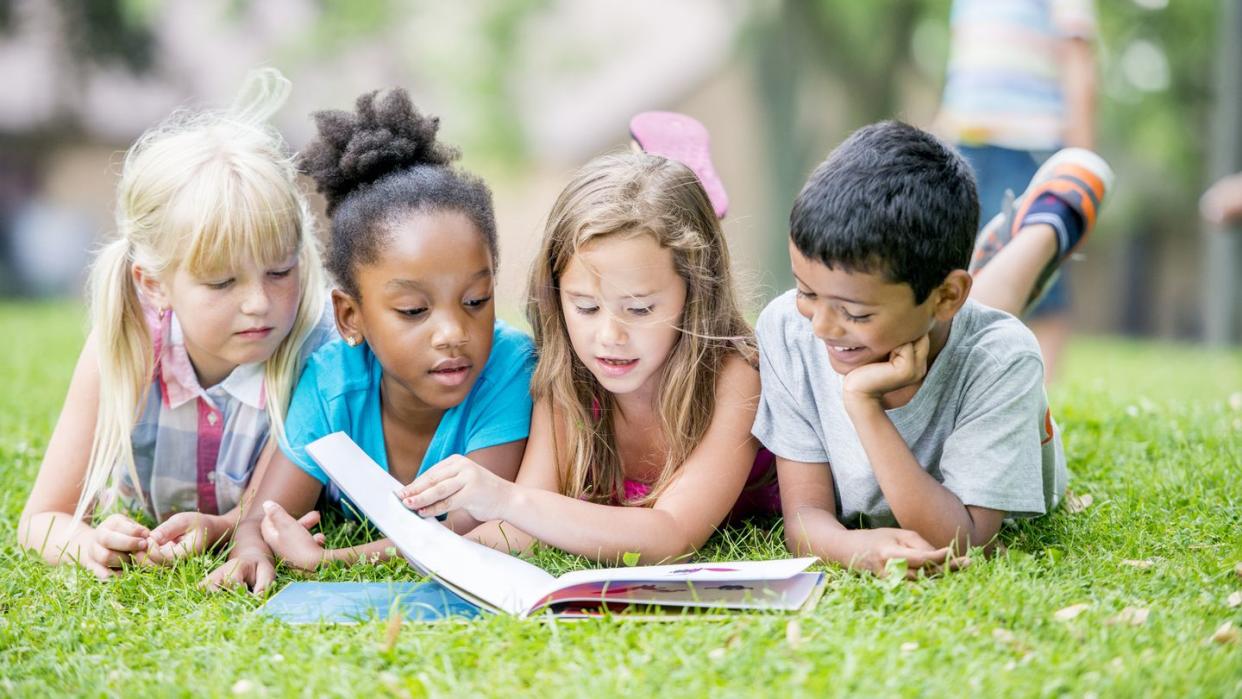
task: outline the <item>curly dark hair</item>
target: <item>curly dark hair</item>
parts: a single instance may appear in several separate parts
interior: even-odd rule
[[[358,97],[355,113],[336,110],[315,112],[314,116],[320,137],[306,148],[301,157],[302,168],[313,178],[327,201],[327,212],[332,220],[332,233],[325,264],[343,291],[359,298],[355,275],[356,266],[377,261],[391,232],[391,226],[412,212],[458,211],[472,221],[488,247],[494,267],[499,256],[491,191],[479,178],[452,166],[460,151],[435,140],[440,119],[420,113],[405,90],[397,87],[381,95],[377,90]]]

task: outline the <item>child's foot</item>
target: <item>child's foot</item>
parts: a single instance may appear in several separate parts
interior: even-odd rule
[[[1110,167],[1099,155],[1083,148],[1069,148],[1059,151],[1040,167],[1023,194],[1015,200],[1006,201],[1001,211],[980,232],[969,271],[974,275],[981,269],[1022,230],[1028,227],[1043,224],[1052,227],[1056,237],[1056,251],[1036,280],[1030,301],[1034,302],[1040,297],[1064,260],[1077,249],[1095,224],[1099,209],[1113,185],[1114,175]]]
[[[689,167],[697,175],[707,194],[718,218],[723,218],[727,212],[728,198],[722,182],[714,169],[710,156],[708,131],[700,122],[686,115],[673,112],[644,112],[633,117],[630,122],[630,134],[644,152],[675,160]]]

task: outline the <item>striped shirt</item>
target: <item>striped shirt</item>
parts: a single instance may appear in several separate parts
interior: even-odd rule
[[[116,507],[159,523],[178,511],[195,511],[213,514],[226,513],[238,504],[268,438],[269,426],[264,385],[264,362],[239,365],[223,381],[207,389],[201,388],[185,347],[180,322],[170,310],[161,322],[154,308],[143,305],[153,341],[155,362],[153,381],[131,439],[136,470],[145,504],[138,498],[138,487],[123,470],[100,502],[101,512]],[[300,351],[299,372],[311,352],[337,336],[330,304]]]
[[[956,143],[975,146],[992,145],[1021,150],[1053,150],[1062,144],[1066,118],[1059,57],[1062,41],[1069,38],[1093,39],[1097,30],[1093,0],[954,0],[950,17],[951,35],[950,55],[941,112],[937,119],[937,131]]]

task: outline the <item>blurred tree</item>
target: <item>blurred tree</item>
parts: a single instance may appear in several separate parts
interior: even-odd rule
[[[156,41],[149,24],[152,9],[151,5],[137,0],[56,0],[64,30],[64,38],[70,54],[77,64],[110,64],[119,65],[136,74],[145,73],[153,67]]]
[[[758,100],[764,111],[765,140],[774,202],[767,231],[787,231],[789,207],[810,170],[825,156],[827,146],[861,125],[900,115],[907,75],[918,74],[925,80],[939,80],[939,74],[928,75],[913,59],[915,29],[932,16],[942,16],[947,33],[947,0],[875,0],[863,3],[846,0],[777,0],[756,13],[750,34],[750,47],[754,54]],[[787,241],[784,235],[770,236],[767,286],[773,295],[793,285],[787,262]],[[836,116],[844,121],[840,133],[826,134],[826,114],[806,108],[809,100],[816,97],[815,86],[825,79],[837,86],[841,99]]]
[[[1238,71],[1242,63],[1242,0],[1221,0],[1221,20],[1219,24],[1217,57],[1215,69],[1216,103],[1213,118],[1211,157],[1206,171],[1210,181],[1242,171],[1242,74]],[[1210,227],[1206,230],[1204,304],[1204,336],[1209,343],[1220,345],[1242,343],[1242,226],[1235,222],[1228,231]]]
[[[410,75],[417,76],[433,65],[437,87],[453,86],[452,95],[467,102],[461,112],[470,116],[461,146],[474,162],[511,171],[525,163],[529,155],[512,88],[522,67],[520,59],[522,33],[528,22],[550,5],[550,0],[511,0],[480,4],[462,12],[468,17],[461,27],[472,35],[467,49],[458,41],[435,47],[422,45],[406,53]],[[403,20],[425,18],[429,24],[438,23],[447,13],[442,5],[426,0],[391,0],[359,3],[348,0],[316,0],[319,10],[312,30],[289,51],[295,62],[319,60],[349,51],[363,41],[379,40],[396,47],[411,39],[399,33],[409,28]],[[232,0],[239,10],[255,0]],[[437,53],[448,47],[453,55]],[[457,120],[454,127],[459,129],[465,120]]]

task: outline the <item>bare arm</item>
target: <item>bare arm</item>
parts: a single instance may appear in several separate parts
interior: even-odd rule
[[[902,528],[912,530],[936,547],[948,546],[961,554],[971,546],[991,545],[1003,519],[1003,512],[985,508],[964,506],[960,499],[923,469],[886,413],[883,401],[886,394],[899,388],[919,384],[927,374],[930,339],[926,336],[893,350],[888,361],[864,365],[849,372],[844,379],[844,405],[867,456],[880,488]]]
[[[888,360],[861,366],[848,372],[843,383],[845,407],[882,492],[902,528],[912,530],[933,546],[949,546],[950,550],[964,552],[972,546],[991,545],[1005,515],[997,510],[963,505],[958,497],[924,470],[884,410],[884,396],[903,387],[919,385],[927,374],[930,341],[927,334],[917,340],[893,350]]]
[[[468,453],[466,457],[506,481],[514,481],[518,474],[526,449],[528,439],[521,439]],[[482,524],[461,509],[449,512],[446,523],[455,533],[464,534],[478,528]]]
[[[93,543],[94,529],[85,522],[72,519],[80,495],[86,473],[98,409],[100,380],[94,332],[86,340],[74,371],[63,407],[51,437],[32,490],[19,520],[18,537],[20,545],[40,553],[48,563],[57,564],[65,560],[83,560],[85,550]]]
[[[1065,132],[1063,136],[1065,145],[1093,149],[1095,142],[1095,120],[1097,87],[1096,62],[1092,42],[1083,38],[1077,37],[1062,40],[1061,61],[1061,81],[1065,104]]]
[[[965,553],[971,546],[992,545],[1005,513],[992,509],[963,505],[959,498],[922,468],[878,401],[851,401],[847,399],[847,409],[885,497],[902,527],[912,530],[936,547],[948,546],[958,553]]]
[[[828,561],[836,561],[849,567],[854,553],[853,548],[847,544],[850,532],[837,520],[833,479],[829,464],[796,462],[778,457],[776,461],[785,529],[786,546],[796,555],[813,555]]]
[[[148,529],[122,514],[114,514],[95,527],[73,517],[85,479],[98,411],[100,380],[95,335],[91,332],[85,343],[72,377],[66,399],[18,525],[18,542],[25,548],[36,551],[51,565],[74,560],[102,578],[111,577],[114,569],[142,557],[151,546]]]
[[[777,465],[785,527],[786,546],[796,555],[814,555],[824,560],[838,563],[848,568],[866,570],[879,575],[884,574],[887,561],[894,559],[907,560],[907,576],[914,577],[920,569],[929,572],[938,572],[949,556],[948,548],[935,548],[915,532],[899,529],[849,530],[839,522],[836,511],[833,477],[829,464],[796,462],[777,457]],[[960,558],[950,564],[955,567],[966,563]]]
[[[259,594],[274,580],[274,561],[271,549],[264,539],[261,528],[265,514],[263,506],[252,506],[242,510],[234,535],[234,545],[228,562],[210,574],[204,583],[210,589],[246,584]],[[268,501],[273,501],[296,518],[311,512],[323,486],[287,458],[273,442],[269,444],[270,451],[269,461],[264,472],[253,477],[247,493],[253,492],[253,504],[261,505]]]
[[[673,559],[692,553],[706,541],[733,506],[744,485],[759,445],[748,433],[753,422],[759,386],[757,372],[739,358],[730,362],[717,385],[717,403],[713,421],[700,444],[685,462],[672,482],[651,508],[602,505],[561,495],[551,435],[552,411],[545,402],[536,407],[528,450],[516,483],[497,486],[497,490],[477,496],[460,489],[466,510],[473,505],[504,525],[490,522],[472,534],[488,545],[520,550],[529,545],[531,537],[566,551],[599,560],[614,561],[629,552],[639,553],[643,561],[655,562]],[[431,491],[437,482],[415,483],[410,495],[426,492],[428,502],[453,502],[452,485],[436,493]]]
[[[552,427],[553,419],[548,401],[542,401],[533,407],[530,435],[525,445],[524,455],[515,479],[515,484],[525,489],[536,489],[555,493],[559,491],[559,480],[557,470],[557,458]],[[469,538],[496,549],[508,552],[527,552],[536,539],[507,521],[495,519],[481,524],[465,535]]]

